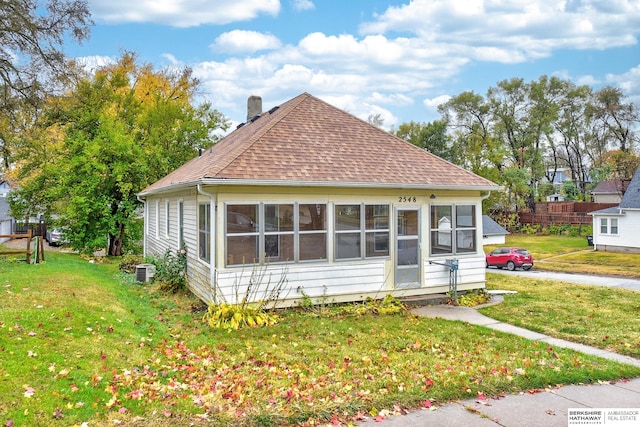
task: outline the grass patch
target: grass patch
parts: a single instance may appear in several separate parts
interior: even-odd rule
[[[506,295],[503,303],[480,309],[483,314],[508,323],[555,337],[596,347],[637,358],[640,358],[640,293],[634,291],[607,287],[580,285],[548,280],[539,280],[493,273],[487,273],[487,288],[493,289],[516,290],[518,294]]]
[[[208,328],[204,323],[202,305],[188,294],[161,294],[154,285],[144,286],[120,279],[116,263],[92,264],[74,254],[47,253],[47,261],[39,266],[0,260],[0,424],[22,425],[112,425],[117,419],[127,425],[215,425],[278,426],[335,422],[346,424],[359,417],[395,407],[410,408],[476,396],[479,392],[489,395],[539,388],[557,384],[580,383],[640,376],[640,369],[459,322],[414,317],[405,312],[396,315],[364,314],[326,308],[321,316],[317,312],[285,311],[276,326],[232,331]]]
[[[640,254],[634,254],[594,251],[592,247],[588,245],[585,237],[577,237],[556,235],[548,236],[517,234],[506,235],[506,243],[502,245],[488,245],[484,247],[485,254],[500,246],[514,246],[526,248],[534,256],[534,268],[542,270],[576,273],[619,276],[640,278]]]

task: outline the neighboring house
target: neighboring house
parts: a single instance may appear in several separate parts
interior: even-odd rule
[[[482,218],[483,240],[483,245],[498,245],[506,243],[506,235],[510,233],[503,227],[487,215],[483,215]]]
[[[618,180],[613,180],[601,181],[591,192],[593,201],[597,203],[620,203],[625,192],[629,184],[629,181],[616,179]]]
[[[610,251],[617,252],[629,252],[640,253],[640,233],[637,232],[640,228],[640,168],[638,168],[618,206],[600,210],[591,213],[593,220],[593,238],[594,250]]]
[[[553,176],[553,179],[551,183],[556,190],[561,189],[565,181],[571,181],[571,173],[569,168],[557,168],[554,170],[547,170],[547,176]],[[546,177],[543,181],[550,182]]]
[[[10,191],[10,186],[8,182],[4,180],[0,179],[0,235],[7,235],[12,234],[13,230],[13,219],[10,215],[10,209],[7,197]],[[8,238],[4,238],[0,237],[0,244],[10,239]]]
[[[184,247],[187,251],[189,286],[198,297],[208,302],[239,302],[249,285],[273,285],[284,278],[285,288],[279,299],[282,305],[295,305],[306,297],[341,302],[380,298],[386,295],[409,296],[448,292],[451,272],[456,275],[458,290],[483,288],[485,284],[485,264],[482,242],[481,202],[491,191],[502,190],[496,184],[439,158],[308,94],[304,93],[262,114],[261,100],[255,96],[249,99],[248,121],[199,156],[139,193],[145,205],[144,249],[146,256]]]

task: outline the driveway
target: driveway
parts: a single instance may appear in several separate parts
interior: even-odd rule
[[[579,274],[555,272],[540,270],[520,271],[522,270],[509,271],[501,269],[489,268],[486,272],[510,275],[521,276],[534,279],[555,280],[574,283],[622,288],[636,291],[640,291],[640,279],[620,277]]]

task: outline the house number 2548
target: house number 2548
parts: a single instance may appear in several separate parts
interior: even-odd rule
[[[403,203],[414,202],[414,204],[417,200],[416,196],[399,196],[398,201],[398,202]]]

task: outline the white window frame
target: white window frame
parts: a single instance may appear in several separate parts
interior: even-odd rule
[[[183,198],[178,200],[177,215],[177,237],[178,249],[182,249],[185,244],[184,237],[184,202]]]
[[[354,260],[367,259],[389,258],[391,254],[390,250],[391,240],[391,234],[390,227],[392,222],[391,211],[391,205],[388,203],[364,203],[366,202],[350,203],[346,202],[344,203],[337,203],[333,205],[333,240],[334,260],[338,262]],[[338,250],[337,246],[338,236],[342,234],[359,234],[360,244],[360,253],[358,257],[340,258],[337,257]],[[358,206],[360,212],[359,225],[359,229],[338,230],[338,217],[337,213],[338,209],[347,206]],[[367,206],[376,207],[385,206],[387,213],[387,228],[383,229],[375,229],[376,218],[374,213],[374,228],[367,228],[366,220]],[[376,251],[384,254],[367,256],[367,236],[373,236],[374,240],[377,236],[387,234],[387,250]],[[374,253],[376,252],[374,246]]]
[[[166,200],[165,203],[165,237],[169,238],[170,236],[170,223],[171,225],[170,216],[170,200]]]
[[[160,200],[156,200],[155,203],[155,238],[159,240],[160,234]]]
[[[619,234],[619,223],[618,218],[601,217],[599,223],[599,230],[601,235],[611,235],[615,236]]]
[[[463,255],[473,254],[478,252],[478,248],[480,244],[477,233],[479,220],[478,213],[478,208],[476,204],[470,203],[437,203],[429,205],[429,216],[431,217],[429,222],[430,244],[429,251],[431,256],[440,256]],[[434,252],[434,231],[439,237],[440,230],[440,226],[433,227],[433,207],[450,207],[451,218],[448,218],[450,222],[447,234],[450,234],[451,241],[450,242],[451,252]],[[471,207],[475,225],[471,226],[460,226],[457,224],[458,216],[458,207]],[[461,232],[470,231],[473,238],[472,250],[461,250],[458,240],[460,239]],[[436,222],[439,226],[441,218],[437,218]]]
[[[249,237],[258,237],[257,243],[259,256],[258,261],[261,264],[267,263],[272,264],[326,262],[328,259],[328,252],[329,250],[327,241],[329,233],[328,228],[329,220],[328,216],[330,205],[325,202],[295,202],[291,201],[263,202],[253,202],[236,201],[224,203],[224,217],[225,265],[227,267],[234,267],[241,266],[241,263],[236,262],[228,264],[229,256],[228,237],[240,237],[244,236]],[[257,231],[251,232],[229,233],[227,229],[228,221],[228,210],[230,205],[245,205],[257,207],[257,216],[256,221],[259,225]],[[285,231],[266,230],[266,216],[265,214],[266,206],[275,206],[288,205],[293,207],[293,230]],[[321,205],[325,206],[324,212],[325,218],[324,217],[325,230],[307,230],[301,231],[299,222],[300,218],[300,205]],[[293,259],[287,260],[277,260],[277,257],[268,257],[265,251],[266,241],[268,236],[278,237],[292,234],[293,238]],[[300,236],[308,235],[321,234],[325,236],[325,258],[311,259],[300,260]]]
[[[207,201],[198,203],[198,256],[200,260],[208,263],[210,262],[211,248],[211,204]],[[205,216],[205,221],[203,225],[202,221],[203,213]],[[205,250],[203,254],[203,244]],[[202,212],[202,208],[204,208],[204,212]]]

